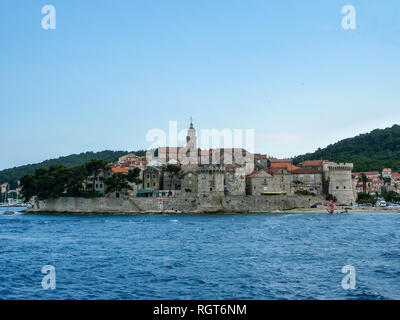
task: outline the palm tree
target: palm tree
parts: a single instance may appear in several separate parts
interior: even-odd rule
[[[361,182],[362,182],[363,186],[363,192],[365,195],[366,191],[366,186],[368,181],[368,177],[364,174],[366,173],[362,173],[360,177],[359,175],[358,181]]]

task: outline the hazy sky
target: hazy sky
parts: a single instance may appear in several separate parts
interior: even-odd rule
[[[329,1],[311,0],[201,0],[125,0],[106,1],[96,0],[0,0],[0,7],[0,116],[1,122],[0,169],[84,151],[117,150],[133,150],[147,148],[146,133],[153,128],[168,129],[168,120],[177,120],[179,129],[186,128],[192,116],[196,128],[256,129],[255,150],[280,157],[310,152],[347,137],[400,123],[400,0]],[[56,7],[56,30],[42,30],[42,7],[48,3]],[[343,6],[348,4],[356,8],[356,30],[344,30],[341,25]]]

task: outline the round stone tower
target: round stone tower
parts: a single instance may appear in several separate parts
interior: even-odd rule
[[[355,197],[354,197],[352,177],[351,173],[353,168],[353,163],[342,163],[338,164],[334,163],[330,163],[328,166],[329,172],[329,193],[334,196],[337,200],[337,204],[351,204],[355,202]]]

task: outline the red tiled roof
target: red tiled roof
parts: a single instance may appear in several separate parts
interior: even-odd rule
[[[373,171],[369,172],[362,172],[366,175],[379,175],[379,172],[377,171]]]
[[[309,161],[304,161],[299,164],[300,166],[305,167],[309,167],[322,166],[324,161],[322,160],[307,160]]]
[[[288,163],[271,163],[271,168],[283,169],[287,169],[289,171],[293,171],[301,168],[296,166],[295,166]]]
[[[125,167],[126,168],[113,168],[111,169],[113,173],[128,173],[130,169]]]

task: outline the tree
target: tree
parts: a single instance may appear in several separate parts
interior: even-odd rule
[[[137,185],[141,183],[142,183],[142,181],[139,177],[140,175],[140,171],[141,171],[138,167],[134,167],[136,168],[129,170],[128,174],[127,175],[127,179],[128,181]]]
[[[182,174],[182,170],[180,166],[178,165],[172,164],[168,164],[165,169],[165,172],[168,172],[170,176],[169,194],[171,193],[172,187],[172,183],[174,178],[180,178]]]
[[[360,177],[359,175],[358,181],[361,182],[362,182],[363,188],[363,192],[365,195],[366,191],[366,186],[368,181],[368,177],[364,174],[366,173],[362,173]]]
[[[60,197],[64,195],[69,176],[70,176],[70,170],[64,166],[60,165],[54,165],[47,169],[43,168],[36,169],[34,173],[29,175],[25,175],[20,181],[22,189],[21,192],[25,199],[27,201],[34,196],[36,196],[41,200]]]
[[[388,191],[390,192],[385,192],[382,194],[384,197],[385,201],[390,202],[399,202],[400,200],[400,196],[397,192],[393,191]]]
[[[358,198],[357,202],[360,203],[370,203],[374,205],[376,202],[376,198],[372,196],[369,194],[364,193],[360,193],[359,195],[358,193]]]
[[[127,175],[126,175],[122,173],[113,173],[111,177],[107,178],[104,182],[106,185],[106,193],[114,192],[116,193],[116,197],[119,197],[119,192],[123,191],[124,190],[132,190],[132,188],[129,184]]]
[[[87,177],[87,172],[84,165],[80,165],[82,166],[77,166],[70,169],[70,173],[66,187],[66,193],[68,196],[75,197],[79,197],[83,196],[84,192],[84,182]]]

